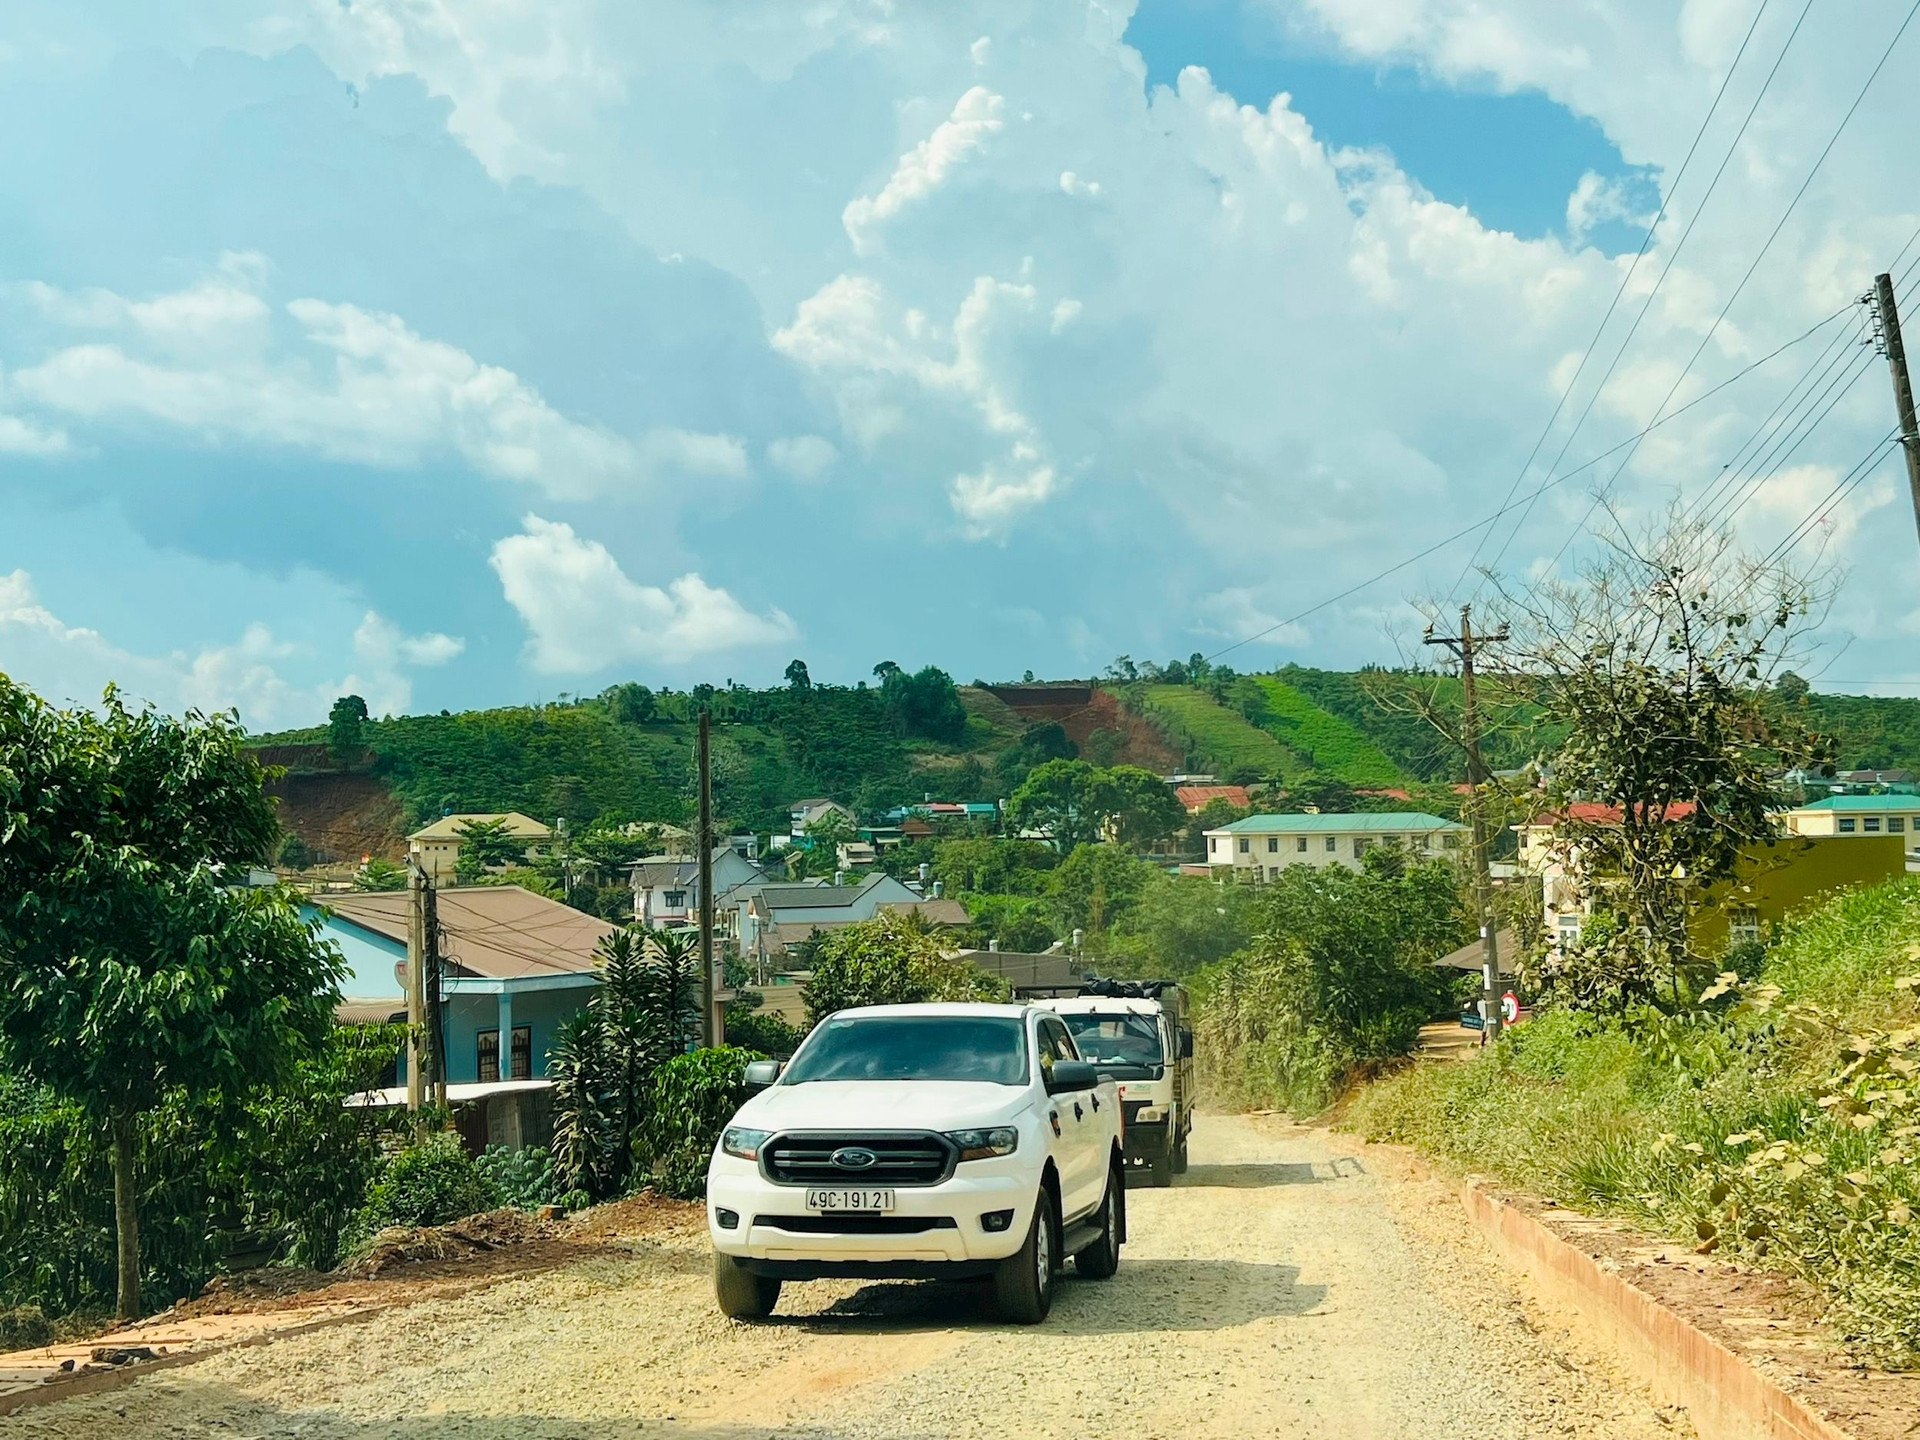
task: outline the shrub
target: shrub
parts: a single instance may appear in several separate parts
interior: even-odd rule
[[[369,1236],[388,1226],[418,1227],[439,1225],[499,1207],[505,1200],[501,1190],[466,1151],[455,1133],[441,1131],[393,1156],[372,1186],[354,1227],[356,1237]]]
[[[836,1011],[857,1006],[914,1003],[936,1000],[1005,1000],[1010,992],[1004,981],[942,954],[938,939],[913,919],[889,913],[845,926],[824,935],[813,948],[812,973],[805,997],[810,1025]]]
[[[0,1351],[26,1349],[48,1345],[54,1340],[54,1327],[40,1307],[36,1305],[24,1305],[0,1310]]]
[[[784,1056],[791,1055],[804,1037],[805,1033],[776,1014],[740,1005],[727,1007],[724,1020],[725,1035],[730,1044],[764,1054]]]
[[[760,1058],[754,1051],[732,1046],[696,1050],[668,1061],[654,1072],[650,1091],[651,1107],[644,1129],[645,1146],[655,1165],[654,1189],[663,1194],[682,1199],[704,1198],[707,1165],[721,1130],[745,1100],[744,1071],[747,1062]]]
[[[1909,879],[1847,892],[1786,927],[1762,963],[1757,983],[1726,976],[1703,1008],[1670,1017],[1646,1011],[1604,1018],[1565,1009],[1546,1011],[1467,1064],[1419,1066],[1368,1088],[1357,1099],[1348,1122],[1371,1139],[1409,1143],[1565,1203],[1618,1213],[1721,1254],[1797,1275],[1826,1297],[1829,1319],[1859,1355],[1899,1369],[1920,1362],[1920,1168],[1914,1160],[1914,1113],[1920,1106],[1920,1022],[1912,938],[1920,923],[1920,882]]]
[[[514,1151],[502,1146],[488,1146],[475,1161],[475,1166],[484,1181],[496,1191],[503,1203],[524,1210],[532,1210],[558,1201],[559,1196],[550,1151],[528,1146]]]

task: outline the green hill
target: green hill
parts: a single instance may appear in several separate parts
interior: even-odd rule
[[[1310,765],[1267,731],[1193,686],[1157,684],[1127,687],[1123,698],[1142,712],[1172,740],[1183,746],[1190,758],[1208,770],[1224,775],[1242,767],[1251,767],[1264,776],[1298,776],[1309,772]]]
[[[1399,785],[1410,778],[1358,724],[1323,708],[1302,691],[1274,675],[1253,677],[1266,695],[1266,712],[1259,724],[1283,741],[1290,750],[1305,759],[1314,772],[1336,778],[1358,787]]]

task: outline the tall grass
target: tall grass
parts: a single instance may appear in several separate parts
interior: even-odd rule
[[[1143,710],[1204,763],[1224,774],[1241,765],[1252,765],[1264,775],[1285,775],[1303,772],[1305,765],[1272,735],[1217,702],[1202,691],[1190,686],[1159,684],[1144,688]]]
[[[1298,689],[1271,675],[1252,677],[1265,693],[1268,713],[1260,726],[1309,759],[1314,770],[1357,786],[1396,786],[1405,782],[1405,774],[1370,737],[1350,721],[1328,712]]]
[[[1920,881],[1906,879],[1843,894],[1790,925],[1769,949],[1757,983],[1779,991],[1761,1015],[1728,1012],[1689,1019],[1616,1021],[1566,1011],[1541,1014],[1471,1062],[1413,1068],[1358,1092],[1346,1123],[1371,1139],[1404,1142],[1569,1205],[1615,1213],[1805,1279],[1826,1298],[1834,1325],[1862,1356],[1899,1369],[1920,1366],[1920,1221],[1920,1162],[1892,1157],[1903,1149],[1899,1114],[1876,1120],[1833,1104],[1836,1071],[1859,1038],[1920,1024],[1920,1005],[1894,981],[1919,969]]]

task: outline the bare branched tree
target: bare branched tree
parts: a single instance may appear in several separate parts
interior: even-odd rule
[[[1514,633],[1507,657],[1513,682],[1531,687],[1549,723],[1566,731],[1543,774],[1544,807],[1557,816],[1551,850],[1602,919],[1569,954],[1547,956],[1539,979],[1580,1004],[1680,1003],[1709,960],[1695,953],[1688,926],[1710,888],[1734,879],[1744,860],[1776,840],[1774,776],[1782,767],[1824,761],[1824,748],[1767,691],[1776,675],[1804,659],[1838,587],[1838,573],[1744,554],[1726,532],[1704,528],[1672,513],[1637,536],[1616,522],[1595,558],[1573,579],[1500,590],[1500,605]]]

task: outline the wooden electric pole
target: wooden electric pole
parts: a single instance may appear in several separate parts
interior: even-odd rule
[[[1916,426],[1915,402],[1904,350],[1895,294],[1890,274],[1876,276],[1874,298],[1881,344],[1888,358],[1893,381],[1901,442],[1905,455],[1910,491],[1917,527],[1920,527],[1920,427]]]
[[[1484,1034],[1490,1041],[1499,1038],[1502,1024],[1500,1009],[1500,965],[1497,940],[1497,923],[1493,909],[1488,830],[1484,809],[1485,789],[1490,777],[1481,752],[1476,692],[1475,655],[1478,646],[1506,641],[1509,637],[1506,626],[1491,634],[1476,636],[1471,627],[1471,605],[1462,605],[1460,612],[1460,633],[1456,636],[1425,635],[1424,644],[1446,646],[1460,660],[1462,687],[1462,732],[1459,740],[1467,755],[1471,787],[1469,803],[1476,898],[1483,948],[1483,982],[1481,1004]]]
[[[720,1027],[715,1013],[716,1001],[713,944],[714,913],[712,889],[712,850],[710,715],[704,708],[699,714],[697,759],[698,781],[698,857],[699,953],[700,959],[703,1044],[711,1048],[721,1042]]]
[[[417,856],[407,856],[408,896],[409,900],[406,969],[406,994],[408,1025],[406,1050],[407,1072],[407,1108],[412,1115],[416,1143],[423,1138],[423,1124],[420,1115],[424,1099],[430,1042],[426,1006],[426,961],[427,939],[426,878]]]
[[[432,1104],[443,1114],[447,1109],[447,1053],[443,986],[444,972],[440,929],[437,914],[437,893],[430,877],[423,876],[424,913],[422,930],[424,961],[423,991]]]

